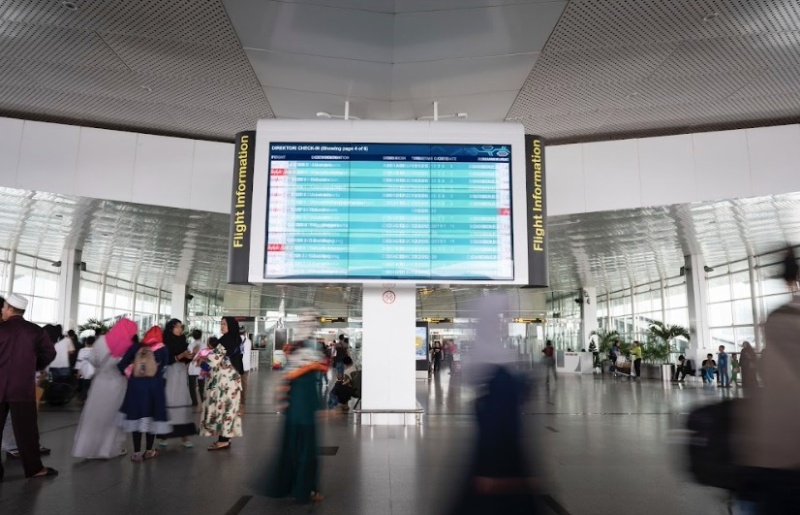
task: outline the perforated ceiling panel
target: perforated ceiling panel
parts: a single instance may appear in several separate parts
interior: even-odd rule
[[[168,133],[203,138],[230,140],[237,131],[254,128],[256,120],[274,116],[220,1],[208,0],[150,0],[130,2],[29,0],[0,0],[0,115],[68,122],[150,132]]]
[[[793,0],[571,0],[508,115],[508,119],[524,123],[527,132],[544,135],[552,143],[623,137],[695,132],[701,129],[741,127],[800,121],[800,2]]]

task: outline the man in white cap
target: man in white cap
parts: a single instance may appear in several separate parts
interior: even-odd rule
[[[23,316],[29,301],[20,295],[10,294],[6,299],[2,307],[2,316],[4,323],[0,324],[0,427],[4,425],[7,415],[11,414],[13,427],[26,478],[36,478],[57,475],[57,471],[41,464],[35,386],[31,378],[37,371],[43,369],[55,359],[56,352],[53,344],[42,328],[25,320]],[[5,471],[0,464],[0,482]]]

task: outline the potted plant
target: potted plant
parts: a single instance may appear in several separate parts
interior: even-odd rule
[[[672,342],[675,338],[683,338],[690,340],[689,332],[685,327],[678,325],[669,325],[659,321],[655,321],[648,327],[652,359],[653,357],[653,362],[662,364],[662,379],[671,379],[672,375],[670,360],[670,354],[674,350]]]

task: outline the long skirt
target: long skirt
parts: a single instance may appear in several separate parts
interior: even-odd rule
[[[166,376],[166,402],[169,421],[172,426],[172,433],[158,436],[162,438],[172,438],[196,435],[197,431],[192,410],[191,397],[188,386],[188,372],[185,364],[177,362],[167,367]]]

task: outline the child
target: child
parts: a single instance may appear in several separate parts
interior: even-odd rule
[[[85,345],[78,353],[76,365],[76,369],[79,375],[79,402],[82,406],[86,401],[91,383],[93,377],[95,373],[95,368],[92,364],[91,358],[93,353],[93,346],[96,340],[94,336],[90,336],[85,340]]]

